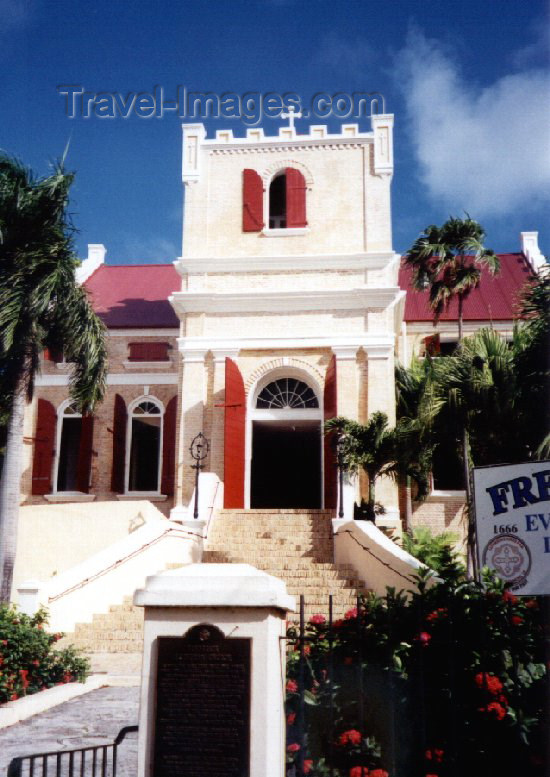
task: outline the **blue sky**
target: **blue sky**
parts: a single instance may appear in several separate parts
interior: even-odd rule
[[[86,255],[86,243],[105,243],[109,263],[172,262],[181,251],[181,119],[172,112],[160,118],[68,118],[58,86],[72,84],[94,93],[152,92],[154,85],[163,85],[167,99],[174,98],[179,84],[197,92],[296,92],[306,103],[316,92],[380,91],[386,98],[387,110],[395,114],[395,174],[393,184],[394,248],[404,252],[424,226],[467,211],[486,227],[487,245],[501,252],[519,250],[519,231],[538,230],[542,252],[550,255],[550,87],[547,3],[540,0],[421,0],[391,0],[381,3],[370,0],[158,0],[123,2],[64,0],[0,0],[0,147],[17,156],[42,176],[71,139],[67,166],[77,171],[72,203],[79,255]],[[239,119],[206,120],[209,132],[230,126],[238,136],[246,132]],[[263,120],[265,134],[276,134],[281,120]],[[308,122],[301,118],[296,127],[305,131]]]

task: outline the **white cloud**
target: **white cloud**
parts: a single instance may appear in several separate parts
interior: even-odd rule
[[[457,65],[436,41],[427,39],[416,31],[409,35],[407,45],[397,58],[396,75],[405,98],[412,141],[420,167],[420,177],[432,198],[457,213],[466,210],[475,218],[508,213],[518,208],[537,205],[549,197],[550,187],[550,74],[540,69],[531,69],[505,76],[484,89],[465,82]]]

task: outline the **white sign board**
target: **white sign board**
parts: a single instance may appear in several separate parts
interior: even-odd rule
[[[550,460],[513,465],[474,468],[473,473],[478,552],[480,567],[486,566],[496,571],[500,578],[510,583],[513,591],[519,595],[550,595]]]

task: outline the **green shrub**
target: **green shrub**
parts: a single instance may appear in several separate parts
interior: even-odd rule
[[[541,616],[537,599],[515,597],[499,579],[486,574],[483,584],[455,577],[427,586],[428,572],[418,577],[418,590],[408,595],[389,589],[385,597],[370,596],[330,628],[322,615],[314,616],[307,624],[302,660],[297,630],[291,626],[288,635],[296,648],[289,655],[287,678],[288,774],[293,774],[302,756],[308,777],[372,777],[455,777],[461,775],[480,777],[543,777],[543,708],[545,677]],[[299,742],[300,707],[299,676],[305,680],[304,740]]]
[[[44,631],[47,624],[47,612],[41,608],[33,617],[20,613],[14,606],[0,605],[0,704],[63,683],[84,681],[89,671],[89,662],[71,646],[61,650],[54,649],[54,645],[63,637],[62,633],[51,634]]]

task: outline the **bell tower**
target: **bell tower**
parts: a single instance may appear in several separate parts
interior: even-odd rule
[[[248,129],[245,137],[234,137],[231,130],[217,130],[215,138],[208,138],[203,124],[183,125],[183,180],[185,188],[183,253],[176,266],[182,278],[182,289],[170,299],[182,323],[179,347],[182,357],[181,454],[200,430],[212,441],[209,468],[224,484],[225,506],[336,508],[336,475],[333,449],[322,433],[322,421],[339,414],[364,422],[376,410],[385,412],[394,423],[394,349],[402,318],[404,295],[396,283],[400,258],[392,249],[390,191],[393,168],[392,115],[376,115],[370,132],[360,132],[356,124],[343,124],[339,133],[330,134],[325,126],[311,125],[306,135],[296,133],[293,115],[277,136],[265,135],[261,128]],[[378,490],[386,508],[385,523],[394,524],[398,518],[396,490],[389,482]],[[192,471],[181,465],[178,498],[183,505],[192,497]]]

